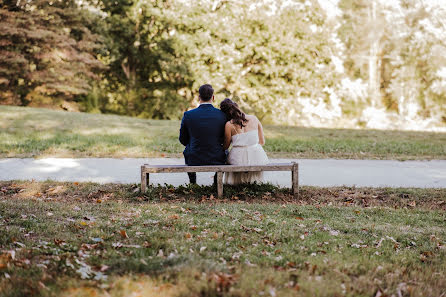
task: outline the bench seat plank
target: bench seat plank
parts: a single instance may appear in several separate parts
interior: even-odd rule
[[[263,171],[289,171],[293,169],[293,165],[289,163],[272,163],[264,165],[250,165],[246,166],[234,165],[211,165],[199,166],[177,165],[150,165],[146,164],[142,166],[142,170],[147,173],[155,173],[196,172],[240,172]]]

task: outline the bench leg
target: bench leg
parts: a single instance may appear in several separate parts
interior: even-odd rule
[[[295,199],[297,199],[299,195],[298,182],[298,163],[293,163],[292,174],[292,192]]]
[[[145,194],[144,193],[146,192],[148,183],[149,181],[149,174],[145,172],[143,168],[141,168],[141,193]]]
[[[217,194],[218,198],[222,198],[223,196],[223,172],[217,172]]]

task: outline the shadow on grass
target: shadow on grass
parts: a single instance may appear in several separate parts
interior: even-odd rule
[[[146,203],[230,203],[269,203],[292,204],[320,206],[336,206],[410,208],[408,209],[419,208],[433,210],[446,210],[446,189],[438,188],[427,189],[423,188],[368,188],[346,187],[318,187],[304,186],[299,188],[299,198],[294,198],[289,188],[282,188],[269,184],[246,184],[234,186],[225,184],[223,198],[218,199],[215,187],[211,186],[188,185],[176,187],[166,184],[162,186],[150,186],[145,193],[141,193],[139,184],[117,184],[73,183],[49,181],[43,182],[13,181],[0,181],[0,198],[52,200],[51,201],[66,203],[72,202],[83,203],[123,202],[138,205]]]
[[[215,200],[217,195],[217,190],[215,186],[202,186],[194,184],[182,185],[175,187],[173,185],[165,184],[162,186],[150,186],[147,191],[143,196],[146,199],[150,201],[164,201],[178,198],[187,196],[189,200],[202,201],[211,200]],[[259,183],[251,183],[253,184],[229,185],[225,185],[224,190],[223,199],[238,200],[242,200],[257,199],[261,197],[268,197],[280,194],[284,195],[291,194],[290,190],[286,188],[280,188],[268,183],[257,184]]]

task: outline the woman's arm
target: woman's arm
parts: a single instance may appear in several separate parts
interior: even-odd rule
[[[265,144],[265,140],[263,130],[263,128],[261,123],[258,119],[258,130],[259,140],[259,144],[263,146]]]
[[[225,133],[224,138],[223,149],[226,150],[228,149],[231,143],[232,139],[232,134],[231,130],[232,124],[228,121],[225,126]]]

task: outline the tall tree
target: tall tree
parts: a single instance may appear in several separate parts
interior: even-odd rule
[[[0,9],[0,73],[0,102],[17,104],[22,105],[51,106],[59,104],[64,100],[73,100],[80,95],[89,93],[91,89],[91,80],[98,78],[98,73],[106,67],[96,58],[95,51],[99,47],[98,36],[93,34],[85,25],[87,18],[83,11],[79,11],[75,1],[55,1],[37,0],[35,1],[5,1]]]
[[[331,60],[333,45],[330,32],[325,25],[325,16],[317,1],[306,2],[298,1],[281,1],[253,1],[249,2],[215,1],[213,6],[207,1],[194,1],[194,5],[182,8],[183,15],[180,19],[185,29],[177,31],[185,43],[186,52],[191,58],[191,68],[197,79],[193,89],[197,89],[199,83],[206,81],[211,82],[222,95],[238,95],[242,107],[265,120],[289,119],[296,123],[300,122],[297,117],[304,101],[313,98],[322,98],[329,102],[329,95],[326,90],[336,85],[337,77],[332,71],[334,66]]]
[[[189,89],[192,83],[191,75],[188,65],[188,57],[182,54],[182,44],[175,34],[175,18],[180,15],[182,11],[176,11],[174,5],[166,1],[116,0],[101,0],[98,7],[106,14],[104,20],[103,33],[106,37],[108,53],[106,60],[111,71],[105,75],[107,83],[102,85],[104,92],[111,94],[104,103],[103,110],[137,116],[156,118],[178,118],[188,105],[188,98],[184,95],[185,89]]]
[[[379,1],[355,0],[340,0],[339,5],[342,11],[342,20],[341,25],[338,30],[338,34],[346,48],[345,53],[346,57],[345,62],[345,67],[349,75],[355,78],[360,78],[368,81],[369,97],[371,107],[382,108],[384,105],[383,98],[385,90],[382,87],[382,79],[384,64],[388,62],[385,58],[387,54],[386,50],[389,48],[389,33],[390,25],[386,18],[385,12],[386,8]]]

